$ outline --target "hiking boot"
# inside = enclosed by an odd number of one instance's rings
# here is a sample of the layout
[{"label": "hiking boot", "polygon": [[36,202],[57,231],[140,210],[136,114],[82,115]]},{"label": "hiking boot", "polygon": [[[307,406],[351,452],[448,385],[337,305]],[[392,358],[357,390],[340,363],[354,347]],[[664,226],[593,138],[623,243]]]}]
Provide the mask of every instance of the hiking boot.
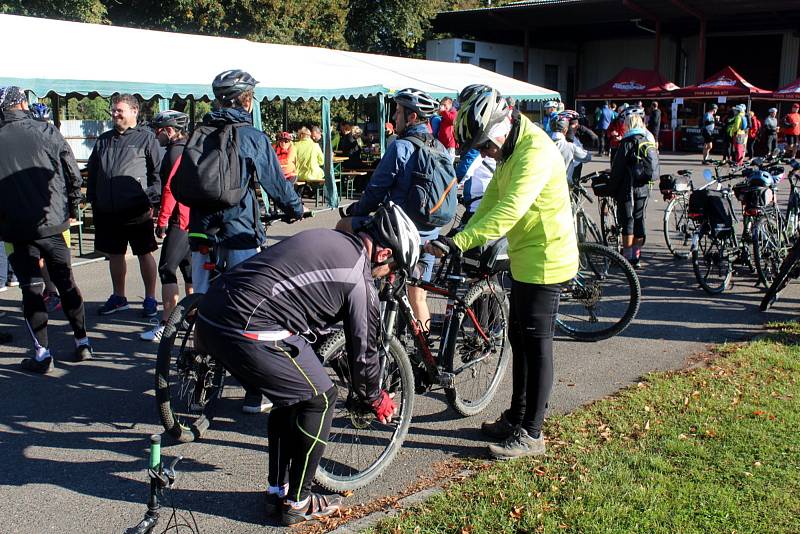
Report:
[{"label": "hiking boot", "polygon": [[143,302],[142,316],[146,318],[150,318],[156,316],[158,312],[158,303],[156,299],[151,297],[146,297]]},{"label": "hiking boot", "polygon": [[265,505],[265,510],[267,517],[277,515],[282,511],[282,509],[285,501],[285,497],[281,497],[277,494],[267,492],[266,496]]},{"label": "hiking boot", "polygon": [[271,409],[273,405],[271,401],[265,397],[260,393],[246,393],[243,405],[242,406],[242,413],[255,414],[263,413]]},{"label": "hiking boot", "polygon": [[162,338],[165,327],[165,324],[160,323],[156,325],[151,329],[147,331],[140,334],[140,339],[147,341],[150,341],[158,343]]},{"label": "hiking boot", "polygon": [[117,296],[112,294],[108,299],[105,304],[101,306],[98,310],[98,315],[109,315],[116,312],[125,310],[129,309],[129,305],[127,299],[124,297]]},{"label": "hiking boot", "polygon": [[543,455],[545,451],[544,437],[541,433],[539,438],[533,438],[522,428],[520,427],[515,429],[513,433],[506,440],[499,444],[491,444],[488,446],[491,456],[497,459],[511,459],[521,457]]},{"label": "hiking boot", "polygon": [[34,358],[26,358],[21,361],[20,366],[26,371],[41,374],[46,374],[50,372],[54,369],[54,366],[52,357],[48,357],[40,361],[39,361]]},{"label": "hiking boot", "polygon": [[285,526],[289,526],[301,523],[306,521],[315,520],[331,516],[341,509],[341,497],[332,495],[324,495],[311,493],[307,499],[307,502],[302,504],[299,508],[295,508],[289,501],[285,501],[282,508],[282,522]]},{"label": "hiking boot", "polygon": [[82,344],[77,346],[74,354],[75,361],[85,361],[93,359],[93,351],[90,345],[86,344]]},{"label": "hiking boot", "polygon": [[504,411],[497,420],[482,422],[481,429],[484,435],[497,440],[504,440],[513,434],[516,426],[511,424],[506,418]]}]

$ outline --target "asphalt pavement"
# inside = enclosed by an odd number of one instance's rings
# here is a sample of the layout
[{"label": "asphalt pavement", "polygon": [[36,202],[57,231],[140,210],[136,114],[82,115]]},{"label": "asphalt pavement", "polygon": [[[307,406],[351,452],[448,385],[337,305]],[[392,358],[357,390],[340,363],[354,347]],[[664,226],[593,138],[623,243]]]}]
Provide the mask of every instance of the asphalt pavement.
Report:
[{"label": "asphalt pavement", "polygon": [[[21,316],[19,288],[0,293],[0,309],[9,313],[0,320],[0,330],[14,334],[14,341],[0,350],[0,386],[4,392],[0,406],[0,533],[123,533],[142,518],[148,493],[146,466],[148,436],[161,431],[154,397],[153,380],[156,345],[139,340],[139,333],[152,326],[140,316],[143,290],[136,258],[128,260],[128,295],[132,309],[102,318],[95,312],[111,292],[107,261],[77,265],[74,275],[86,301],[88,325],[95,352],[94,360],[77,364],[67,361],[74,346],[62,313],[54,313],[50,328],[51,348],[57,361],[55,372],[45,377],[26,374],[17,367],[31,345]],[[552,411],[566,412],[637,382],[646,372],[684,367],[687,358],[714,343],[746,339],[762,330],[765,321],[796,318],[800,295],[800,283],[791,286],[771,312],[757,311],[762,292],[751,275],[736,278],[734,287],[723,295],[709,296],[697,287],[689,262],[675,261],[665,248],[660,226],[664,204],[656,190],[648,206],[648,240],[642,256],[647,265],[639,273],[643,294],[641,308],[633,324],[618,337],[596,343],[584,343],[558,338],[555,347],[556,382],[551,401]],[[265,518],[262,510],[267,458],[266,427],[269,414],[249,416],[239,412],[243,390],[228,387],[218,417],[202,442],[179,445],[165,438],[164,457],[183,456],[174,505],[193,513],[202,532],[254,533],[283,530],[271,519]],[[478,430],[481,421],[496,417],[510,399],[510,369],[493,405],[484,414],[466,419],[455,414],[441,394],[418,396],[409,434],[395,461],[379,480],[345,500],[347,504],[363,503],[400,492],[431,471],[431,465],[453,458],[486,458],[486,444]],[[333,227],[336,213],[332,212],[292,225],[276,224],[269,230],[272,240],[312,227]],[[689,167],[701,172],[698,156],[664,154],[661,159],[663,173]],[[586,165],[586,172],[609,166],[606,158]],[[586,209],[596,217],[591,205]]]}]

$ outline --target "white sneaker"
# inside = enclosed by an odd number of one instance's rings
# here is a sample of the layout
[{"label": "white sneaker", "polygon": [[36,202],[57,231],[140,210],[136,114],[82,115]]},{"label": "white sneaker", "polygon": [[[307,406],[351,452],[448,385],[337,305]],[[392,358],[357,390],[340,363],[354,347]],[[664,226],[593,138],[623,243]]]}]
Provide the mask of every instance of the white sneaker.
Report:
[{"label": "white sneaker", "polygon": [[147,331],[140,334],[140,339],[147,341],[160,342],[162,336],[164,331],[165,325],[159,324]]}]

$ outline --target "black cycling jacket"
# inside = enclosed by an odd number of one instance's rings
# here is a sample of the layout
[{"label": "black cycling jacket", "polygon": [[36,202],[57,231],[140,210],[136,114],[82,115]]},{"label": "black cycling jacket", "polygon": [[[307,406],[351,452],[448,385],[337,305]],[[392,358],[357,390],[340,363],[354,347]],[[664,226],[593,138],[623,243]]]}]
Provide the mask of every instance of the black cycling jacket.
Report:
[{"label": "black cycling jacket", "polygon": [[0,128],[0,236],[7,241],[27,241],[59,234],[69,227],[68,217],[77,218],[80,198],[81,176],[72,151],[54,124],[33,120],[25,110],[5,110]]},{"label": "black cycling jacket", "polygon": [[113,215],[120,220],[130,219],[146,213],[160,203],[161,185],[159,173],[164,151],[149,128],[143,127],[133,127],[121,133],[114,129],[101,134],[94,147],[88,163],[87,198],[95,211]]},{"label": "black cycling jacket", "polygon": [[212,285],[200,304],[200,317],[228,331],[254,333],[287,330],[294,334],[311,333],[343,321],[354,389],[365,399],[373,402],[380,394],[378,386],[379,365],[377,354],[379,319],[378,297],[371,274],[371,265],[361,240],[355,235],[327,229],[311,229],[286,239],[243,262],[224,274]]}]

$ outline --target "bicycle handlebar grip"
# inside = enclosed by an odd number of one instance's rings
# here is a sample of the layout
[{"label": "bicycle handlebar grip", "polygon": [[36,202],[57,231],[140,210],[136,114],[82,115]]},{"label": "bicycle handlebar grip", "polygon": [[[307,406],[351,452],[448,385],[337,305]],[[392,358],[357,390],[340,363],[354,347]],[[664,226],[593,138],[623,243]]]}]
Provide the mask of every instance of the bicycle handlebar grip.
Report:
[{"label": "bicycle handlebar grip", "polygon": [[157,434],[150,435],[150,448],[149,469],[157,469],[161,462],[161,435]]},{"label": "bicycle handlebar grip", "polygon": [[435,240],[431,241],[430,240],[431,245],[437,248],[442,251],[447,256],[450,252],[450,247],[449,247],[438,239]]}]

